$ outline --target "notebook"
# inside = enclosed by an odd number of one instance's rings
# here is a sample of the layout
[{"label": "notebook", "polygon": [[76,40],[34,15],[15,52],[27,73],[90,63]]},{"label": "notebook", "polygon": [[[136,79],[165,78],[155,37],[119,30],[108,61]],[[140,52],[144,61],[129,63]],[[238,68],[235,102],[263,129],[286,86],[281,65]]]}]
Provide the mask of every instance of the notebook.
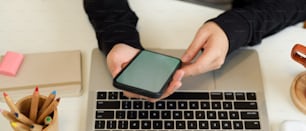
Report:
[{"label": "notebook", "polygon": [[[88,98],[87,117],[86,130],[88,131],[139,130],[143,131],[150,130],[168,131],[175,130],[236,130],[269,131],[269,125],[260,67],[258,56],[256,51],[247,49],[242,49],[230,54],[221,69],[208,73],[183,79],[183,83],[182,87],[169,97],[155,103],[151,103],[140,99],[129,99],[125,97],[121,91],[113,87],[112,82],[112,78],[106,66],[105,57],[98,49],[94,49],[92,53],[92,59]],[[179,57],[183,54],[184,50],[173,50],[157,49],[152,51],[154,51],[177,57]]]},{"label": "notebook", "polygon": [[[47,95],[54,90],[56,90],[58,95],[62,97],[69,96],[78,96],[81,94],[82,86],[82,81],[81,52],[78,50],[72,50],[70,51],[64,51],[46,52],[38,53],[24,54],[24,60],[17,73],[15,77],[0,75],[0,90],[1,92],[5,91],[16,101],[25,96],[24,94],[32,94],[36,86],[38,86],[41,94]],[[0,100],[3,100],[3,96],[1,94]]]}]

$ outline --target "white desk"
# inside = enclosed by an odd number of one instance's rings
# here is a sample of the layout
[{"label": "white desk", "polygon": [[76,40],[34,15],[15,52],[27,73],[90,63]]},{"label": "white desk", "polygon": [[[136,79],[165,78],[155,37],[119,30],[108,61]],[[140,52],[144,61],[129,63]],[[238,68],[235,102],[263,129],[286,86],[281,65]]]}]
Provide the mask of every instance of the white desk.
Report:
[{"label": "white desk", "polygon": [[[59,129],[62,131],[81,131],[85,130],[85,119],[87,92],[88,85],[91,49],[98,47],[94,32],[83,10],[82,0],[28,0],[26,1],[14,0],[8,1],[0,1],[0,14],[1,18],[0,23],[0,54],[2,55],[9,50],[24,53],[28,53],[45,52],[63,50],[71,50],[78,49],[82,51],[83,59],[84,91],[83,96],[62,98],[59,108]],[[292,103],[289,92],[291,82],[298,73],[304,71],[304,68],[291,60],[290,55],[290,51],[293,45],[298,42],[306,44],[306,30],[302,28],[302,23],[289,27],[278,33],[263,40],[261,44],[252,48],[256,49],[259,53],[261,64],[266,96],[268,112],[271,128],[276,131],[283,120],[306,120],[305,115],[300,112]],[[211,8],[173,0],[154,0],[149,1],[137,0],[132,0],[130,4],[140,17],[139,28],[143,45],[149,48],[187,48],[198,28],[205,21],[216,16],[223,11]],[[0,116],[0,130],[12,131],[7,120]],[[0,108],[8,109],[5,103],[0,103]]]}]

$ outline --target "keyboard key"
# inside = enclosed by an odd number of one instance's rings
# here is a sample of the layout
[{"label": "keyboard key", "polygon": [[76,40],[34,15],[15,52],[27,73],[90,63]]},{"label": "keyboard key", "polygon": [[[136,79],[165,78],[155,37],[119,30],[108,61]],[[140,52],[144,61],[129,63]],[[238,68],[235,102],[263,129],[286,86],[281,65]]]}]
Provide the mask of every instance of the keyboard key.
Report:
[{"label": "keyboard key", "polygon": [[237,109],[257,109],[257,103],[255,102],[234,102],[234,108]]},{"label": "keyboard key", "polygon": [[234,129],[243,129],[243,125],[242,121],[233,121],[233,125]]},{"label": "keyboard key", "polygon": [[171,119],[171,111],[162,111],[161,114],[162,119]]},{"label": "keyboard key", "polygon": [[241,119],[259,119],[259,115],[257,111],[242,111],[241,114]]},{"label": "keyboard key", "polygon": [[201,106],[200,104],[201,108],[202,109],[210,109],[210,103],[208,102],[200,102]]},{"label": "keyboard key", "polygon": [[210,125],[211,129],[220,129],[221,128],[220,123],[220,121],[210,121]]},{"label": "keyboard key", "polygon": [[181,99],[190,100],[208,100],[209,98],[209,93],[205,92],[176,92],[174,93],[165,99],[183,100]]},{"label": "keyboard key", "polygon": [[205,119],[205,112],[203,111],[196,111],[195,116],[196,114],[196,119]]},{"label": "keyboard key", "polygon": [[120,101],[97,101],[96,104],[97,102],[96,109],[120,109]]},{"label": "keyboard key", "polygon": [[232,109],[232,102],[223,102],[223,109]]},{"label": "keyboard key", "polygon": [[107,129],[116,129],[117,121],[111,120],[112,121],[107,121]]},{"label": "keyboard key", "polygon": [[187,122],[187,126],[188,128],[186,129],[197,129],[197,121],[189,121]]},{"label": "keyboard key", "polygon": [[256,100],[257,98],[256,97],[256,93],[254,92],[248,92],[247,95],[247,100]]},{"label": "keyboard key", "polygon": [[114,111],[96,111],[96,119],[114,119]]},{"label": "keyboard key", "polygon": [[189,102],[189,109],[199,109],[199,103],[196,101],[193,101]]},{"label": "keyboard key", "polygon": [[199,129],[208,129],[209,128],[208,123],[208,121],[199,121]]},{"label": "keyboard key", "polygon": [[207,118],[210,119],[216,119],[217,118],[216,115],[216,111],[207,111]]},{"label": "keyboard key", "polygon": [[97,99],[106,99],[107,96],[105,95],[108,93],[104,92],[97,92]]},{"label": "keyboard key", "polygon": [[118,121],[118,128],[121,129],[128,129],[128,121],[124,120],[126,121]]},{"label": "keyboard key", "polygon": [[143,101],[133,101],[133,109],[142,109],[143,107]]},{"label": "keyboard key", "polygon": [[141,129],[151,129],[151,121],[145,120],[146,121],[142,121],[141,124]]},{"label": "keyboard key", "polygon": [[119,97],[118,92],[109,92],[108,95],[108,99],[118,99],[118,95]]},{"label": "keyboard key", "polygon": [[132,105],[132,102],[130,101],[122,101],[122,109],[131,109]]},{"label": "keyboard key", "polygon": [[232,92],[226,92],[224,93],[225,99],[226,100],[234,100],[234,93]]},{"label": "keyboard key", "polygon": [[163,122],[159,120],[155,120],[157,121],[153,121],[153,129],[162,129],[163,127]]},{"label": "keyboard key", "polygon": [[140,125],[139,121],[133,120],[131,121],[130,122],[130,128],[133,129],[140,129]]},{"label": "keyboard key", "polygon": [[245,97],[245,93],[241,92],[237,92],[235,93],[236,99],[237,100],[245,100],[246,98]]},{"label": "keyboard key", "polygon": [[165,129],[175,129],[174,121],[164,121]]},{"label": "keyboard key", "polygon": [[222,124],[222,129],[232,129],[231,121],[223,121],[221,122]]},{"label": "keyboard key", "polygon": [[150,111],[150,118],[153,119],[160,119],[160,112],[158,111]]},{"label": "keyboard key", "polygon": [[177,107],[177,105],[175,101],[168,101],[167,104],[167,109],[176,109]]},{"label": "keyboard key", "polygon": [[176,121],[176,129],[186,129],[186,122],[184,121]]},{"label": "keyboard key", "polygon": [[248,129],[260,129],[261,127],[260,126],[260,122],[258,121],[245,121],[245,128]]},{"label": "keyboard key", "polygon": [[212,102],[211,105],[212,109],[221,109],[221,102]]},{"label": "keyboard key", "polygon": [[173,111],[173,119],[182,119],[183,118],[182,111]]},{"label": "keyboard key", "polygon": [[228,119],[228,113],[225,111],[219,111],[218,114],[218,118],[221,119]]},{"label": "keyboard key", "polygon": [[211,92],[211,99],[214,100],[222,100],[223,98],[223,93],[221,92]]},{"label": "keyboard key", "polygon": [[194,115],[193,111],[184,111],[184,119],[194,119]]},{"label": "keyboard key", "polygon": [[116,111],[116,118],[119,119],[125,119],[126,113],[125,111]]},{"label": "keyboard key", "polygon": [[157,101],[156,104],[156,109],[165,109],[166,107],[165,106],[165,102],[163,101]]},{"label": "keyboard key", "polygon": [[130,119],[136,119],[137,117],[137,111],[128,111],[127,114],[127,118]]},{"label": "keyboard key", "polygon": [[144,109],[154,109],[154,103],[153,103],[146,101],[144,105]]},{"label": "keyboard key", "polygon": [[105,121],[100,121],[102,120],[97,121],[96,119],[95,124],[95,129],[104,129],[105,127]]},{"label": "keyboard key", "polygon": [[239,119],[239,112],[237,111],[230,111],[229,113],[230,119]]},{"label": "keyboard key", "polygon": [[149,112],[147,111],[139,111],[139,119],[148,119],[149,117]]},{"label": "keyboard key", "polygon": [[182,101],[178,102],[178,108],[181,109],[187,109],[188,107],[188,103],[185,101]]}]

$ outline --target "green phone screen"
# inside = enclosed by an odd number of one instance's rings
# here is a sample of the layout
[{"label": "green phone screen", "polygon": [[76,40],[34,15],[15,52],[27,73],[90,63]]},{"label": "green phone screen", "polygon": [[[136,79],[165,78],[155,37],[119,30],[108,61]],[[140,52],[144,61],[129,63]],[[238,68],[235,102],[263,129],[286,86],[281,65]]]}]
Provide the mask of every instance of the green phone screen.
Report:
[{"label": "green phone screen", "polygon": [[115,81],[128,86],[137,88],[151,92],[160,92],[161,88],[163,88],[165,84],[170,78],[175,70],[177,69],[180,64],[180,60],[179,59],[174,57],[168,56],[153,52],[145,50],[143,50],[138,55],[120,74]]}]

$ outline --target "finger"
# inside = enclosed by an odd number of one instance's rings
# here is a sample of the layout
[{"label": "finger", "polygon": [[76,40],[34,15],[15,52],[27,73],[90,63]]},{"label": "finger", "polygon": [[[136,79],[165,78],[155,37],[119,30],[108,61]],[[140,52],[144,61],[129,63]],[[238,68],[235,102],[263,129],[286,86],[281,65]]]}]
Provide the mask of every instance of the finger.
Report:
[{"label": "finger", "polygon": [[200,50],[204,48],[204,42],[205,44],[207,37],[208,39],[208,34],[203,31],[199,30],[192,42],[182,57],[182,61],[185,63],[187,62],[191,62],[193,58],[197,55]]}]

